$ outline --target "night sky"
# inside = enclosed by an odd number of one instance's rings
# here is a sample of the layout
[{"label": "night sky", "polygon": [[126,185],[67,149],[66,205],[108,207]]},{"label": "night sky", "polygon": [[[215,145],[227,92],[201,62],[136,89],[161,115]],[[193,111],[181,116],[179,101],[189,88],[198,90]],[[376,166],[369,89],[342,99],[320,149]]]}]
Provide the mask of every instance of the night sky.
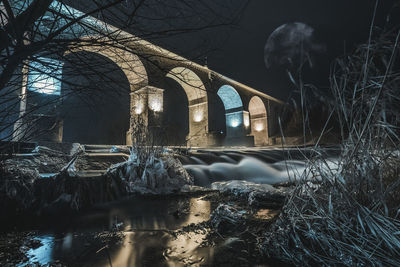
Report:
[{"label": "night sky", "polygon": [[[272,1],[268,0],[252,0],[248,5],[239,24],[236,28],[228,29],[229,37],[221,46],[219,50],[208,57],[209,66],[213,69],[271,95],[284,100],[290,95],[291,85],[285,70],[285,66],[273,65],[267,70],[264,61],[264,47],[269,36],[276,28],[286,23],[301,22],[313,28],[315,42],[325,46],[325,51],[316,54],[314,59],[315,63],[307,82],[315,83],[320,87],[327,87],[330,64],[334,58],[346,52],[351,52],[356,45],[367,40],[375,4],[374,0],[307,0],[303,1],[293,0]],[[386,15],[391,11],[395,1],[380,1],[376,18],[376,25],[383,26],[387,24]]]},{"label": "night sky", "polygon": [[[175,14],[180,13],[175,9],[167,10],[166,5],[175,2],[178,8],[182,1],[176,0],[171,0],[164,2],[157,0],[148,0],[154,4],[142,8],[139,16],[153,18],[138,20],[137,24],[127,30],[140,36],[144,34],[148,40],[163,47],[202,64],[207,60],[209,68],[229,77],[283,100],[287,100],[293,89],[287,74],[287,68],[293,71],[295,63],[287,64],[287,57],[296,57],[301,49],[299,43],[287,37],[292,34],[305,38],[308,45],[305,49],[309,58],[305,68],[305,82],[313,84],[324,90],[329,86],[328,78],[331,62],[337,57],[354,50],[357,45],[367,41],[374,10],[375,0],[306,0],[302,1],[294,0],[249,0],[247,6],[245,1],[222,0],[217,2],[213,0],[201,0],[211,6],[210,10],[202,9],[198,16],[192,11],[188,12],[188,19],[183,19],[171,16],[164,20],[164,14],[168,12]],[[205,20],[215,21],[216,13],[226,17],[239,14],[234,24],[181,34],[159,34],[146,36],[149,29],[162,31],[166,25],[173,28],[197,26],[196,21]],[[397,26],[400,20],[399,0],[380,0],[378,4],[375,25],[381,27]],[[279,27],[285,24],[289,24],[289,28],[279,34],[274,42],[275,49],[269,54],[275,58],[267,69],[265,62],[264,48],[270,35]],[[83,4],[76,1],[65,1],[78,9]],[[120,21],[112,24],[122,23],[126,18],[120,15]],[[293,29],[293,24],[302,26]],[[193,6],[200,2],[193,0]],[[280,45],[286,41],[286,46]],[[130,1],[136,0],[127,0],[128,6]]]}]

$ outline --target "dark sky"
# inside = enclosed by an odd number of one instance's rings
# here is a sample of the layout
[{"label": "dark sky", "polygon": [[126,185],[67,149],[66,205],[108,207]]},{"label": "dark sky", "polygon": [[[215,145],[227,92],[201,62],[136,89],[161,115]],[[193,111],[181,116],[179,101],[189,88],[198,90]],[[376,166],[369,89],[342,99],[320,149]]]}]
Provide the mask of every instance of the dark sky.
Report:
[{"label": "dark sky", "polygon": [[[206,55],[209,67],[229,77],[283,100],[287,99],[293,89],[286,71],[287,67],[274,64],[267,68],[264,61],[264,47],[270,35],[280,26],[287,23],[301,22],[313,30],[312,42],[323,48],[317,53],[311,52],[313,67],[308,70],[308,75],[305,82],[312,83],[323,89],[327,87],[330,64],[334,58],[341,55],[345,52],[350,52],[359,44],[367,40],[376,0],[249,0],[248,5],[244,6],[245,1],[223,0],[201,0],[210,3],[210,10],[202,9],[201,16],[197,17],[193,10],[187,12],[189,20],[169,19],[153,20],[145,19],[137,26],[157,29],[163,25],[179,25],[183,23],[190,25],[209,16],[212,22],[217,14],[228,16],[236,14],[242,14],[235,24],[178,35],[152,36],[146,39],[202,64]],[[399,23],[400,18],[399,8],[393,8],[400,0],[380,0],[378,6],[375,25],[383,27],[388,24],[387,16],[392,13],[391,24]],[[169,0],[165,2],[158,0],[149,0],[154,1],[154,5],[143,8],[143,14],[150,17],[163,18],[166,3],[179,2],[179,0]],[[133,27],[129,30],[135,33],[138,28]],[[162,8],[157,8],[157,2],[162,4]],[[177,14],[176,9],[171,9],[171,13]],[[76,7],[76,1],[72,1]]]},{"label": "dark sky", "polygon": [[[326,51],[318,56],[317,63],[313,68],[309,82],[315,83],[320,86],[327,86],[330,63],[334,58],[344,53],[344,46],[349,53],[356,45],[367,40],[375,4],[374,0],[306,0],[302,1],[294,0],[252,0],[247,8],[237,28],[229,30],[229,39],[221,46],[219,51],[209,56],[209,64],[211,68],[273,96],[283,99],[287,98],[291,86],[284,69],[278,66],[272,66],[267,70],[264,61],[264,46],[270,34],[278,27],[283,24],[293,22],[302,22],[314,28],[316,41],[326,45]],[[392,8],[394,1],[380,1],[375,24],[383,26],[386,22],[386,16]]]},{"label": "dark sky", "polygon": [[[243,13],[242,17],[237,26],[219,28],[216,35],[221,38],[211,37],[216,39],[215,45],[219,50],[208,54],[208,64],[210,68],[241,82],[281,99],[286,100],[290,93],[292,87],[284,67],[272,66],[267,70],[264,61],[264,47],[269,36],[275,29],[285,23],[300,22],[307,24],[314,29],[315,41],[325,46],[325,52],[316,55],[315,63],[306,82],[314,83],[320,87],[327,87],[330,64],[335,57],[351,51],[359,44],[367,40],[375,4],[375,0],[279,0],[251,0]],[[386,17],[391,11],[396,1],[381,0],[377,7],[376,24],[382,27],[387,24]],[[175,52],[185,51],[187,42],[180,47],[176,42],[171,41],[176,47]],[[200,43],[205,39],[204,35],[198,34],[199,38],[194,38]]]}]

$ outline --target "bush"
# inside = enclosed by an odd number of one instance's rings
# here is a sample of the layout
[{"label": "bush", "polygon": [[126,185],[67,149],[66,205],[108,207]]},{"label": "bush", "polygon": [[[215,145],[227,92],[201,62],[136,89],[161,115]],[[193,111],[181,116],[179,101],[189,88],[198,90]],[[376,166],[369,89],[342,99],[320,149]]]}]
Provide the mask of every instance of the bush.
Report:
[{"label": "bush", "polygon": [[[357,49],[354,54],[339,59],[335,62],[330,79],[332,92],[334,99],[330,104],[339,121],[342,139],[340,155],[337,160],[337,168],[332,168],[324,158],[318,156],[318,143],[315,147],[316,156],[308,159],[309,167],[300,179],[292,195],[287,199],[279,218],[267,234],[261,248],[267,255],[281,258],[297,265],[310,265],[383,266],[400,266],[400,164],[399,143],[400,99],[399,32],[382,33]],[[319,177],[310,183],[309,176]]]}]

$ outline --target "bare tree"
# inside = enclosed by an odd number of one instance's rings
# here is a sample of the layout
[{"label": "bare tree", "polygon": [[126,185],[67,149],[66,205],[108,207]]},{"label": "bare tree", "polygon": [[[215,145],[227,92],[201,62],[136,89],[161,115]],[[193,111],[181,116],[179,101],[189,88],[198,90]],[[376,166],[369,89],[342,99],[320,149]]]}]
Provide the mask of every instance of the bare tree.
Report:
[{"label": "bare tree", "polygon": [[[70,94],[78,95],[89,107],[91,100],[89,92],[120,93],[122,87],[105,65],[101,65],[89,56],[79,52],[90,46],[95,53],[111,47],[135,55],[141,60],[145,60],[151,65],[157,65],[157,61],[151,51],[134,49],[127,45],[147,39],[154,40],[178,35],[196,33],[214,28],[233,24],[238,19],[245,4],[236,4],[231,0],[214,3],[210,1],[178,0],[169,1],[153,0],[139,0],[87,1],[78,4],[74,1],[4,0],[0,3],[0,126],[0,140],[9,140],[18,133],[19,140],[28,140],[37,122],[31,116],[46,107],[52,107]],[[40,93],[53,85],[48,79],[54,82],[67,84],[76,89],[66,94],[56,93],[54,97],[48,97],[35,106],[27,106],[26,100],[28,93],[27,88],[37,87]],[[84,74],[84,69],[92,73],[84,76],[88,83],[84,86],[78,82],[65,78]],[[99,84],[113,84],[113,90],[103,90]],[[119,59],[129,66],[133,65],[121,55]],[[67,5],[69,2],[75,4],[82,12]],[[67,63],[71,66],[68,70],[63,66]],[[28,74],[33,74],[36,78],[30,79]],[[65,56],[74,53],[73,57]],[[131,31],[132,35],[124,34]],[[203,47],[202,51],[208,50]]]}]

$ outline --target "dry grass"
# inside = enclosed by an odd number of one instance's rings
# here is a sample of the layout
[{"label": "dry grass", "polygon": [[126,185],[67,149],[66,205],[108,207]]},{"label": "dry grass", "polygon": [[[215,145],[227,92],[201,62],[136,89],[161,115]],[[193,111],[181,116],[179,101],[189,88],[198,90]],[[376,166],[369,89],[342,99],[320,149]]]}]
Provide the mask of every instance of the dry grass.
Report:
[{"label": "dry grass", "polygon": [[338,169],[332,169],[324,159],[318,156],[318,143],[315,147],[315,157],[309,158],[309,172],[321,178],[311,183],[305,177],[310,177],[310,173],[304,173],[292,195],[287,199],[282,212],[272,229],[266,236],[266,240],[262,248],[268,255],[280,258],[297,265],[352,266],[400,266],[400,152],[399,148],[400,100],[399,31],[383,33],[374,39],[373,34],[368,43],[359,47],[353,55],[341,58],[336,61],[331,76],[331,87],[334,98],[332,108],[340,124],[342,136],[342,152],[338,159]]},{"label": "dry grass", "polygon": [[143,117],[139,116],[131,120],[132,138],[132,146],[130,159],[138,164],[137,173],[138,176],[141,177],[147,165],[151,163],[155,158],[159,158],[163,155],[164,147],[160,145],[163,139],[162,133],[156,128],[149,127]]}]

